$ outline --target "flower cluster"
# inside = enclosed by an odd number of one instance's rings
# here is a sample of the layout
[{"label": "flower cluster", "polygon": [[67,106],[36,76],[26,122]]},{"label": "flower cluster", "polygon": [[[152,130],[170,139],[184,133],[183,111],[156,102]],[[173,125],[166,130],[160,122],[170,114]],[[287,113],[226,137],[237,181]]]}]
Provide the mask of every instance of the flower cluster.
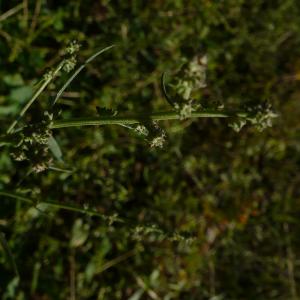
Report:
[{"label": "flower cluster", "polygon": [[68,46],[67,46],[65,50],[66,56],[63,62],[63,70],[68,73],[74,69],[76,65],[77,61],[77,59],[76,57],[79,50],[81,46],[78,42],[74,40],[75,41],[70,42]]},{"label": "flower cluster", "polygon": [[255,108],[250,108],[249,110],[250,112],[254,112],[256,114],[252,117],[249,117],[248,120],[252,125],[254,125],[257,130],[261,132],[267,128],[272,126],[273,119],[278,117],[278,113],[277,115],[272,109],[271,105],[267,104],[265,107],[261,105]]},{"label": "flower cluster", "polygon": [[157,122],[151,121],[153,122],[146,122],[142,124],[138,124],[133,128],[136,133],[144,137],[145,139],[149,144],[151,148],[162,148],[165,143],[166,139],[166,134],[164,130],[160,127],[159,126]]},{"label": "flower cluster", "polygon": [[74,55],[64,60],[63,70],[68,73],[74,69],[76,65],[77,61],[76,56]]},{"label": "flower cluster", "polygon": [[41,172],[47,169],[49,165],[52,161],[52,157],[49,151],[48,141],[52,134],[49,128],[52,121],[52,115],[47,115],[49,119],[37,124],[33,124],[25,127],[21,132],[16,135],[17,142],[12,149],[11,154],[14,160],[19,161],[31,161],[33,171],[37,173]]},{"label": "flower cluster", "polygon": [[148,128],[149,132],[149,143],[151,148],[162,148],[165,143],[166,139],[166,134],[164,130],[158,125],[158,123],[153,121],[149,126]]},{"label": "flower cluster", "polygon": [[169,84],[173,91],[173,95],[170,97],[167,95],[166,90],[164,83],[164,75],[162,78],[162,85],[164,93],[168,101],[178,113],[180,120],[183,120],[191,117],[192,113],[200,107],[199,103],[197,104],[193,98],[193,94],[203,88],[207,86],[206,80],[207,62],[207,56],[205,55],[200,57],[198,56],[194,57],[191,61],[184,65],[183,65],[181,69],[173,79],[173,82]]},{"label": "flower cluster", "polygon": [[196,103],[192,100],[190,100],[186,102],[176,103],[175,102],[174,108],[178,111],[180,118],[180,120],[182,120],[190,118],[192,114],[192,112],[196,111],[201,105],[199,104],[194,104]]},{"label": "flower cluster", "polygon": [[192,92],[200,89],[206,87],[207,83],[206,82],[207,60],[207,56],[205,55],[201,57],[195,56],[185,67],[184,65],[182,69],[177,76],[176,83],[174,84],[174,88],[177,94],[184,100],[190,100],[192,96]]},{"label": "flower cluster", "polygon": [[240,132],[243,127],[247,124],[247,120],[243,118],[243,119],[241,118],[237,120],[236,121],[229,124],[229,128],[230,126],[234,131],[238,133],[239,132]]},{"label": "flower cluster", "polygon": [[79,52],[81,45],[75,40],[73,40],[73,42],[72,40],[66,48],[65,52],[70,55],[72,55]]},{"label": "flower cluster", "polygon": [[138,133],[138,134],[143,136],[147,136],[149,135],[149,131],[145,125],[139,124],[133,129]]},{"label": "flower cluster", "polygon": [[162,134],[153,138],[150,142],[150,147],[153,148],[162,148],[165,142],[165,133]]},{"label": "flower cluster", "polygon": [[228,125],[235,131],[238,132],[248,123],[255,127],[259,132],[261,132],[269,127],[272,127],[274,117],[275,118],[279,116],[273,111],[271,105],[269,104],[265,104],[267,105],[259,105],[255,107],[247,109],[248,113],[245,117],[241,117],[236,121]]},{"label": "flower cluster", "polygon": [[[61,64],[62,68],[62,70],[66,72],[67,73],[71,72],[75,67],[77,63],[77,52],[78,52],[80,48],[80,43],[79,45],[76,41],[72,41],[69,45],[65,50],[65,54],[66,53],[63,60]],[[46,73],[43,75],[43,79],[46,81],[52,80],[54,79],[56,75],[55,71],[51,69]]]}]

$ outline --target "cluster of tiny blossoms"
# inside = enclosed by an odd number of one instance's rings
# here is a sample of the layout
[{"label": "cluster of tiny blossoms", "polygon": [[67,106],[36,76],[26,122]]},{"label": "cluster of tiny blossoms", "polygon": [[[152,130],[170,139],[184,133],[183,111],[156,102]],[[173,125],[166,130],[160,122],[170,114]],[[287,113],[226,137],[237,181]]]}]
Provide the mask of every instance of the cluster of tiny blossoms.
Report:
[{"label": "cluster of tiny blossoms", "polygon": [[45,120],[40,123],[26,126],[21,132],[17,134],[17,142],[15,147],[11,151],[11,155],[15,161],[30,161],[32,166],[32,170],[37,173],[41,172],[47,169],[49,165],[52,161],[52,156],[49,151],[48,141],[52,134],[49,125],[52,121],[52,115],[47,115],[49,120]]},{"label": "cluster of tiny blossoms", "polygon": [[[49,150],[48,142],[51,135],[50,125],[52,121],[53,116],[46,113],[47,118],[40,123],[31,125],[25,126],[23,130],[17,134],[16,134],[18,141],[16,145],[11,152],[12,157],[17,161],[31,161],[33,171],[38,173],[47,169],[52,160]],[[60,65],[60,66],[63,71],[68,73],[75,68],[77,61],[77,53],[80,48],[80,44],[76,41],[72,41],[66,48],[64,52],[64,57]],[[44,76],[44,81],[52,81],[57,75],[59,69],[48,71]]]},{"label": "cluster of tiny blossoms", "polygon": [[174,87],[178,95],[184,100],[190,100],[193,91],[201,89],[206,87],[207,83],[206,82],[207,61],[207,56],[205,55],[201,57],[196,56],[185,66],[182,69],[179,73],[177,77],[177,81]]},{"label": "cluster of tiny blossoms", "polygon": [[76,41],[72,41],[67,47],[65,51],[66,53],[66,57],[63,62],[63,70],[68,73],[74,69],[76,65],[77,61],[77,54],[80,48],[80,44]]},{"label": "cluster of tiny blossoms", "polygon": [[248,108],[249,115],[243,118],[241,117],[236,121],[228,125],[235,131],[238,132],[248,123],[255,127],[259,132],[261,132],[269,127],[272,127],[273,121],[273,119],[278,117],[278,116],[272,109],[271,104],[264,105],[266,106],[260,105],[252,108]]},{"label": "cluster of tiny blossoms", "polygon": [[152,123],[139,124],[134,128],[135,132],[136,132],[140,135],[145,137],[145,138],[148,142],[151,148],[162,148],[165,143],[166,139],[166,134],[164,130],[160,127],[159,126],[157,122],[150,122]]},{"label": "cluster of tiny blossoms", "polygon": [[184,120],[189,118],[191,117],[193,112],[200,108],[202,106],[199,104],[195,104],[193,100],[188,100],[190,101],[183,102],[179,104],[180,103],[175,103],[174,106],[175,110],[177,110],[179,114],[180,120]]},{"label": "cluster of tiny blossoms", "polygon": [[259,107],[253,108],[248,108],[249,112],[254,112],[255,114],[254,116],[247,119],[257,130],[261,132],[269,127],[272,127],[273,121],[273,119],[278,117],[278,116],[272,109],[271,105],[266,105],[268,106],[264,107],[261,105],[257,106]]},{"label": "cluster of tiny blossoms", "polygon": [[[78,52],[80,48],[80,44],[76,41],[72,41],[66,48],[64,52],[64,58],[61,63],[62,69],[64,72],[68,73],[72,71],[75,67],[77,63],[77,52]],[[54,70],[50,70],[45,74],[43,75],[45,81],[50,80],[54,78],[55,76],[56,75]]]},{"label": "cluster of tiny blossoms", "polygon": [[174,108],[178,113],[181,121],[191,117],[192,113],[200,108],[200,104],[196,104],[192,97],[192,92],[201,90],[207,86],[206,78],[207,64],[207,56],[205,55],[200,57],[198,56],[194,57],[186,66],[184,66],[175,79],[175,83],[173,87],[176,94],[177,98],[174,102]]}]

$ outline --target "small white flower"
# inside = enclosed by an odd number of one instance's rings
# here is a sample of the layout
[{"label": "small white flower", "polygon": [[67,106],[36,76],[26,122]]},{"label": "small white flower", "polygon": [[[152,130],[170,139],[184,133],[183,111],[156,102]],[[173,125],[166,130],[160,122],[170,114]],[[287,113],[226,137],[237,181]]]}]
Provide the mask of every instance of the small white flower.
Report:
[{"label": "small white flower", "polygon": [[150,143],[151,148],[162,148],[165,142],[165,135],[163,132],[163,134],[152,139]]}]

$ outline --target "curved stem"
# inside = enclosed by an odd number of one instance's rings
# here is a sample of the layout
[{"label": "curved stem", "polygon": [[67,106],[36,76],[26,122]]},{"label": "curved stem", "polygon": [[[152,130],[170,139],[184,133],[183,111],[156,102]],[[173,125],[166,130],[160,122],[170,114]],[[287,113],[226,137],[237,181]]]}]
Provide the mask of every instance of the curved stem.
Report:
[{"label": "curved stem", "polygon": [[[126,116],[108,116],[88,118],[81,118],[65,120],[60,120],[54,121],[50,128],[55,129],[69,127],[94,126],[101,125],[114,125],[135,124],[150,120],[155,121],[171,120],[175,120],[180,119],[180,115],[175,111],[166,111],[162,112],[157,112],[146,114],[134,114]],[[246,118],[250,113],[239,111],[229,111],[207,110],[202,110],[191,113],[190,118],[218,118],[239,117]]]}]

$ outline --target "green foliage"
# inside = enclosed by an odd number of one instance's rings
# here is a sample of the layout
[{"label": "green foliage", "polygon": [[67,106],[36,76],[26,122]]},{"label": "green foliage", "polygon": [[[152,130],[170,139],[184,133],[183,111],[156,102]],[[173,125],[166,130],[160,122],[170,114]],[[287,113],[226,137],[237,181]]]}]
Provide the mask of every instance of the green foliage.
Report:
[{"label": "green foliage", "polygon": [[[53,0],[21,1],[0,1],[0,185],[1,193],[0,228],[5,237],[9,252],[0,252],[0,294],[3,299],[290,299],[298,300],[300,279],[299,260],[300,247],[299,206],[299,99],[300,41],[299,4],[297,0],[277,1],[256,0],[200,1],[117,1],[59,1]],[[88,64],[96,50],[112,44],[117,45]],[[78,40],[81,45],[71,43],[67,52],[58,50],[68,47],[68,41]],[[21,278],[15,277],[12,261],[16,264]],[[276,119],[273,111],[266,103],[272,104],[278,114]],[[165,142],[162,149],[149,147]]]}]

